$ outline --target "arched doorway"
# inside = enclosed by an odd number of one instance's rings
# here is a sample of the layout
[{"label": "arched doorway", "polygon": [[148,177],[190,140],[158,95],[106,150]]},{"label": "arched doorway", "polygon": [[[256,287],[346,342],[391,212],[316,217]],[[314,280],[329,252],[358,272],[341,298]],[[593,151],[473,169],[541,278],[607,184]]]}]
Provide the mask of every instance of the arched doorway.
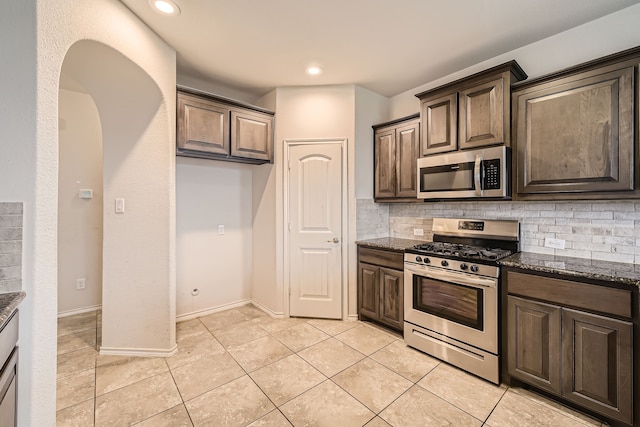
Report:
[{"label": "arched doorway", "polygon": [[[66,147],[67,141],[60,141],[60,184],[77,188],[65,194],[60,193],[59,205],[64,206],[64,197],[73,197],[79,211],[90,205],[100,207],[102,212],[84,212],[87,226],[81,227],[76,223],[75,245],[86,245],[92,255],[91,275],[101,281],[101,298],[76,302],[75,310],[89,309],[101,303],[103,316],[101,354],[154,355],[167,356],[175,352],[175,306],[171,247],[173,191],[173,177],[154,174],[174,158],[168,158],[166,147],[156,145],[167,136],[159,132],[171,132],[172,126],[167,122],[166,104],[157,85],[144,70],[114,49],[98,42],[84,40],[76,43],[68,50],[63,63],[60,82],[60,99],[73,98],[85,107],[81,117],[62,117],[61,127],[65,120],[86,120],[89,116],[94,123],[91,129],[85,129],[92,139],[101,139],[102,153],[98,153],[100,144],[76,141],[77,147]],[[99,189],[87,188],[66,176],[65,165],[90,173],[93,178],[88,187],[102,185]],[[76,251],[68,251],[58,260],[73,266],[88,267],[90,263]],[[75,289],[77,281],[86,277],[69,276],[58,284],[60,298],[71,287],[71,295],[80,291]],[[66,240],[71,234],[62,232],[58,239],[59,255],[75,242]],[[81,199],[80,190],[94,190],[94,199]],[[115,199],[125,200],[124,212],[116,212]],[[59,225],[63,223],[70,210],[61,208]],[[78,147],[83,142],[87,152],[82,156]],[[61,264],[59,278],[65,275],[65,267]],[[91,233],[90,227],[99,227],[98,233]],[[102,196],[102,203],[95,201],[96,196]],[[91,102],[95,103],[94,115],[91,111]],[[85,283],[85,292],[90,284],[88,279]],[[100,283],[94,283],[94,292]]]}]

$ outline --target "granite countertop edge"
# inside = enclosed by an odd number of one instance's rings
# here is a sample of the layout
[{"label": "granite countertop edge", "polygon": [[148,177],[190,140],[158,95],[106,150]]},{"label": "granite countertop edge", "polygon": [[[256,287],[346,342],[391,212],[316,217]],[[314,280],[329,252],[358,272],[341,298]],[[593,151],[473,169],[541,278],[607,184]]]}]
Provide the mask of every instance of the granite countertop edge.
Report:
[{"label": "granite countertop edge", "polygon": [[363,247],[401,252],[418,244],[421,244],[427,242],[424,240],[419,240],[399,238],[389,237],[383,237],[381,238],[368,239],[362,240],[358,240],[355,242],[357,246]]},{"label": "granite countertop edge", "polygon": [[26,297],[26,293],[23,291],[19,291],[13,292],[0,293],[0,329],[4,327],[6,322],[24,299]]},{"label": "granite countertop edge", "polygon": [[539,272],[564,275],[568,277],[582,278],[625,285],[640,288],[640,265],[635,264],[603,261],[599,260],[567,257],[525,252],[520,252],[500,261],[501,266]]}]

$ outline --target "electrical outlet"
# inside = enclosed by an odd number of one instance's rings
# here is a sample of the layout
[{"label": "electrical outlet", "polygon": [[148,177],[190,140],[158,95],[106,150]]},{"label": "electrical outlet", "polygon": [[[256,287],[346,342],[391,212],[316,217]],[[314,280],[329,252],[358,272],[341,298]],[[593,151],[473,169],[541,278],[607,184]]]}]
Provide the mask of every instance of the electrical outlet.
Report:
[{"label": "electrical outlet", "polygon": [[85,278],[81,278],[76,280],[76,289],[79,290],[85,289],[86,284],[86,280]]},{"label": "electrical outlet", "polygon": [[544,246],[546,247],[558,249],[565,249],[565,240],[559,239],[549,238],[545,238],[544,242]]},{"label": "electrical outlet", "polygon": [[414,228],[413,232],[414,236],[423,236],[424,234],[424,230],[420,228]]},{"label": "electrical outlet", "polygon": [[224,235],[225,233],[225,229],[224,225],[219,225],[218,228],[218,235]]}]

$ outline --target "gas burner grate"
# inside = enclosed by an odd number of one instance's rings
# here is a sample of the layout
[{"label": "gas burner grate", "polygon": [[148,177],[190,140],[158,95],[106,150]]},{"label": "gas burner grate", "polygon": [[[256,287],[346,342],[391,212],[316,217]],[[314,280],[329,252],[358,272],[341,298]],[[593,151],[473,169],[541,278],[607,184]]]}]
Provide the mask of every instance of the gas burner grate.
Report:
[{"label": "gas burner grate", "polygon": [[432,242],[434,243],[421,244],[414,246],[414,250],[433,255],[453,256],[465,259],[499,260],[512,254],[512,251],[500,248],[492,248],[466,245],[446,242]]}]

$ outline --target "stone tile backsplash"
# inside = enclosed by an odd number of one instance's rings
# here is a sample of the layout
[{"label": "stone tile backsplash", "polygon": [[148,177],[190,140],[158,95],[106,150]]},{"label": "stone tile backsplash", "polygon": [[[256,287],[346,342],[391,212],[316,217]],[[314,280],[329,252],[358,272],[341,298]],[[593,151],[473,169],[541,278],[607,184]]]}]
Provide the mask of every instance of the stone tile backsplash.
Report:
[{"label": "stone tile backsplash", "polygon": [[389,231],[389,204],[384,204],[374,203],[373,200],[365,199],[356,199],[356,209],[357,223],[356,240],[364,240],[390,236]]},{"label": "stone tile backsplash", "polygon": [[19,202],[0,202],[0,292],[7,292],[18,291],[22,289],[22,242],[23,220],[23,204]]},{"label": "stone tile backsplash", "polygon": [[[448,202],[406,204],[377,204],[369,199],[359,199],[357,205],[357,235],[360,240],[360,229],[367,230],[362,239],[369,238],[367,234],[374,226],[381,231],[385,227],[371,223],[384,221],[384,215],[388,210],[388,236],[401,238],[422,239],[413,234],[414,228],[423,228],[426,240],[430,239],[431,219],[437,217],[455,217],[479,219],[509,219],[518,220],[521,225],[521,251],[640,264],[640,201],[544,202]],[[565,240],[565,249],[552,249],[544,246],[545,237]]]}]

